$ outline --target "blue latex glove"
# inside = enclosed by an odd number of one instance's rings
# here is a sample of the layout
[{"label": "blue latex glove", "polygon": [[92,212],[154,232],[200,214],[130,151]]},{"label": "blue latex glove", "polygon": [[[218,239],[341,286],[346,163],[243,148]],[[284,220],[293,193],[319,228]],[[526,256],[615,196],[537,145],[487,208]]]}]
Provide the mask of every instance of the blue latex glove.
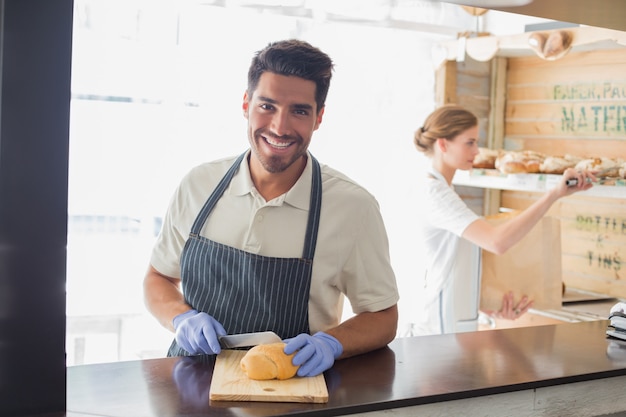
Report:
[{"label": "blue latex glove", "polygon": [[293,365],[299,366],[297,375],[302,377],[315,376],[320,374],[331,367],[336,359],[343,353],[343,347],[337,339],[323,332],[317,332],[312,336],[308,334],[300,334],[293,338],[285,340],[286,345],[284,349],[285,354],[289,355],[297,351],[292,360]]},{"label": "blue latex glove", "polygon": [[195,310],[190,310],[173,318],[173,325],[176,331],[176,341],[179,346],[191,354],[218,354],[222,351],[217,337],[226,335],[226,331],[220,323],[211,316],[206,313]]}]

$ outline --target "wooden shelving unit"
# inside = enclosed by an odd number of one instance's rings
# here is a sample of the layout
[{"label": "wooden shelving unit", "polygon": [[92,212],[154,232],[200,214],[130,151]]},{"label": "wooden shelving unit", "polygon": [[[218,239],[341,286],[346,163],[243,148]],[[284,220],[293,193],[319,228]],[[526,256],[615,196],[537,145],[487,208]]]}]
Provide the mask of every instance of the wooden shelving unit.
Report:
[{"label": "wooden shelving unit", "polygon": [[[490,189],[535,192],[544,192],[554,187],[561,179],[561,175],[541,174],[502,174],[495,170],[478,169],[474,169],[470,171],[457,171],[453,181],[454,185],[475,187],[479,188]],[[615,198],[622,199],[626,198],[626,180],[613,180],[611,185],[597,185],[586,191],[582,191],[576,195],[595,197]]]}]

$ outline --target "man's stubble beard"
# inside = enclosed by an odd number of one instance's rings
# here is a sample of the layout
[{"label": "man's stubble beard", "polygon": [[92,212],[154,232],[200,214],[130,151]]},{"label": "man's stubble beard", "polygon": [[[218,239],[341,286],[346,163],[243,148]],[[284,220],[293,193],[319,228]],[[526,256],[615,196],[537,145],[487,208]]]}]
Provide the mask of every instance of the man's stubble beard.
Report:
[{"label": "man's stubble beard", "polygon": [[275,174],[283,172],[286,170],[297,161],[306,154],[306,149],[300,149],[300,146],[303,141],[300,137],[291,137],[296,141],[290,146],[296,146],[299,150],[295,155],[285,162],[283,158],[278,156],[271,156],[267,157],[259,151],[261,145],[265,146],[265,145],[269,146],[262,137],[265,136],[273,136],[271,135],[263,135],[264,131],[259,131],[255,134],[253,134],[252,141],[255,146],[252,146],[252,150],[263,167],[267,172]]}]

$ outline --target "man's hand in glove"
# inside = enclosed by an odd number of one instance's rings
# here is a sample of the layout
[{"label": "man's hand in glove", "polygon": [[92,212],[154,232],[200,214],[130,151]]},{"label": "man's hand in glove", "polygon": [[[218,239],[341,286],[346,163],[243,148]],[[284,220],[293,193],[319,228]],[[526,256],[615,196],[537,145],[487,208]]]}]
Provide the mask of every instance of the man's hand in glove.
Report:
[{"label": "man's hand in glove", "polygon": [[217,337],[226,335],[226,331],[220,323],[211,316],[206,313],[195,310],[190,310],[173,318],[173,323],[176,333],[176,341],[179,346],[191,354],[218,354],[222,351]]},{"label": "man's hand in glove", "polygon": [[315,376],[320,374],[331,367],[336,359],[343,353],[343,347],[337,339],[323,332],[318,332],[312,336],[308,334],[300,334],[293,338],[285,340],[286,345],[284,349],[285,354],[289,355],[297,351],[292,361],[294,365],[300,366],[296,374],[302,377]]}]

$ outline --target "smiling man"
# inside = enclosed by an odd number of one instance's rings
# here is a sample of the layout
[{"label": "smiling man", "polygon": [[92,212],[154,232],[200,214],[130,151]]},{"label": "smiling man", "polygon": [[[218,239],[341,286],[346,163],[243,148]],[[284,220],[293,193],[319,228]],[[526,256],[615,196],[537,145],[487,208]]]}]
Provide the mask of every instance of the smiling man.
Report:
[{"label": "smiling man", "polygon": [[[248,121],[249,149],[237,156],[203,164],[191,170],[181,182],[172,199],[154,249],[144,283],[145,302],[150,312],[176,335],[167,356],[217,354],[221,351],[218,338],[222,335],[272,330],[286,341],[285,354],[296,353],[293,360],[300,376],[315,376],[331,367],[335,360],[385,347],[396,335],[398,291],[389,258],[388,239],[377,202],[371,194],[343,174],[318,162],[308,150],[313,134],[321,124],[333,68],[332,60],[319,49],[299,40],[287,40],[270,44],[254,56],[248,72],[248,86],[243,99],[243,112]],[[351,304],[355,316],[342,322],[344,296]]]}]

